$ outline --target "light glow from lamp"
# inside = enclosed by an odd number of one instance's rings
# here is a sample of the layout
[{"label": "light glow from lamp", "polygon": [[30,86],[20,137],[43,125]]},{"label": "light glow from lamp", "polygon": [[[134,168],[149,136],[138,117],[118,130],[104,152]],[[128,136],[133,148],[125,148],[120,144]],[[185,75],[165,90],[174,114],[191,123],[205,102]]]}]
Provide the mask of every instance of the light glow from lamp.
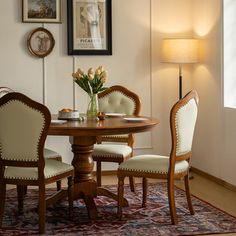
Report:
[{"label": "light glow from lamp", "polygon": [[179,97],[181,100],[182,96],[182,64],[193,63],[197,63],[199,59],[198,46],[198,40],[196,39],[165,39],[163,40],[162,51],[162,62],[167,63],[174,63],[179,64]]}]

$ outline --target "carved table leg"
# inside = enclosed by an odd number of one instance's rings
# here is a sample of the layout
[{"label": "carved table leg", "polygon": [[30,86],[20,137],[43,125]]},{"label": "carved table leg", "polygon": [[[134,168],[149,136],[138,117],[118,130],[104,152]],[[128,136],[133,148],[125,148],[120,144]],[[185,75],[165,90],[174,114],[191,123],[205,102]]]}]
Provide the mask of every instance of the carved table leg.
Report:
[{"label": "carved table leg", "polygon": [[70,137],[70,141],[74,155],[72,163],[75,169],[74,184],[74,199],[83,198],[85,202],[88,212],[90,219],[97,219],[97,209],[93,199],[97,196],[97,184],[93,179],[92,170],[93,172],[94,163],[91,155],[93,150],[93,146],[96,141],[96,137],[83,137],[77,136],[75,137]]}]

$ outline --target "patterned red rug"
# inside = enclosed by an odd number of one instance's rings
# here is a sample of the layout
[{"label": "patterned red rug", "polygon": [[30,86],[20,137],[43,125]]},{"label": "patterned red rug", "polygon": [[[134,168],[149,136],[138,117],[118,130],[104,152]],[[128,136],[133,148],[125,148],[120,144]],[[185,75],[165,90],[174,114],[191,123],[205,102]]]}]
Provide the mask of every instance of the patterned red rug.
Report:
[{"label": "patterned red rug", "polygon": [[[74,218],[72,222],[68,218],[68,208],[67,201],[63,201],[47,209],[47,216],[46,235],[83,235],[116,236],[120,235],[125,236],[138,236],[142,235],[155,236],[161,235],[165,236],[176,235],[198,235],[236,232],[236,218],[193,196],[193,204],[196,212],[194,216],[190,215],[188,210],[184,191],[176,188],[176,202],[179,224],[175,226],[171,225],[167,198],[166,183],[159,183],[157,184],[150,184],[149,188],[148,199],[146,208],[141,208],[141,185],[139,185],[135,194],[130,192],[128,186],[126,186],[125,195],[129,202],[130,206],[124,209],[123,221],[119,221],[116,217],[116,202],[105,197],[98,197],[96,201],[99,212],[99,220],[92,222],[88,221],[87,213],[82,200],[74,202]],[[16,189],[7,190],[7,196],[3,226],[0,230],[0,235],[38,235],[38,225],[37,202],[38,193],[36,189],[29,189],[24,204],[24,215],[18,215],[17,208],[17,204]],[[116,186],[108,186],[109,189],[116,192]],[[54,189],[50,189],[46,192],[53,193]]]}]

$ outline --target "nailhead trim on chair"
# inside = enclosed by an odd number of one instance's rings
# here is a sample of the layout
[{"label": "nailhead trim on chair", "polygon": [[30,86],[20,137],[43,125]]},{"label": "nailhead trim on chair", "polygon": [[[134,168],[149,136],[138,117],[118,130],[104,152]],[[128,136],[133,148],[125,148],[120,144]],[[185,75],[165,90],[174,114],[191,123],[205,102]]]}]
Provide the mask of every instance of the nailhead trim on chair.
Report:
[{"label": "nailhead trim on chair", "polygon": [[[190,101],[191,101],[193,100],[194,102],[194,99],[190,99],[192,100],[189,100],[189,102],[179,108],[179,109],[176,113],[175,117],[175,121],[176,137],[176,143],[177,141],[176,146],[176,153],[179,152],[179,144],[180,146],[179,135],[177,134],[180,134],[176,131],[178,131],[178,127],[177,116],[180,111],[185,107],[189,105]],[[182,153],[178,153],[178,155],[183,155],[191,150],[188,150]]]},{"label": "nailhead trim on chair", "polygon": [[[140,156],[135,156],[131,159],[124,162],[120,164],[118,170],[125,171],[149,173],[166,174],[168,174],[169,162],[169,157],[165,156],[167,165],[164,166],[166,169],[165,171],[161,171],[160,169],[154,170],[152,170],[144,168],[131,168],[126,166],[127,164],[132,163],[133,166],[136,161],[141,161],[143,162],[145,158],[148,158],[148,155],[138,155]],[[181,166],[174,172],[177,174],[184,172],[189,169],[189,163],[186,161],[180,161],[179,163],[181,162],[183,166]],[[159,157],[155,155],[151,155],[155,160],[157,168],[158,168],[158,161],[160,161],[162,160],[157,158]],[[163,158],[163,156],[160,156],[160,158]],[[138,158],[138,160],[134,160],[137,158]],[[163,165],[162,167],[163,169]],[[161,166],[161,163],[160,164]]]},{"label": "nailhead trim on chair", "polygon": [[[47,168],[49,164],[49,169],[51,165],[52,166],[56,166],[56,169],[61,168],[61,170],[59,171],[54,172],[54,174],[50,173],[47,174],[49,175],[45,175],[45,179],[46,179],[62,174],[66,172],[74,169],[73,166],[70,165],[65,163],[59,162],[55,160],[45,160],[45,168]],[[28,177],[20,177],[20,178],[13,176],[7,176],[5,175],[4,178],[8,179],[12,179],[29,180],[36,180],[38,179],[37,172],[38,174],[37,168],[26,168],[22,167],[22,169],[28,169],[29,171],[32,170],[36,175],[32,177],[33,176],[26,178]],[[5,172],[5,174],[7,170],[9,171],[10,168],[17,168],[19,170],[20,167],[8,167]],[[43,170],[48,170],[46,169],[45,169]]]},{"label": "nailhead trim on chair", "polygon": [[[126,145],[121,145],[101,144],[97,144],[95,145],[94,146],[94,151],[92,155],[94,157],[112,157],[117,158],[126,157],[126,156],[131,154],[133,149]],[[123,152],[118,153],[117,154],[117,150],[113,151],[112,148],[112,147],[118,147],[119,149],[118,151],[122,151],[123,149]],[[111,148],[107,150],[106,148]],[[101,147],[101,151],[100,149]]]}]

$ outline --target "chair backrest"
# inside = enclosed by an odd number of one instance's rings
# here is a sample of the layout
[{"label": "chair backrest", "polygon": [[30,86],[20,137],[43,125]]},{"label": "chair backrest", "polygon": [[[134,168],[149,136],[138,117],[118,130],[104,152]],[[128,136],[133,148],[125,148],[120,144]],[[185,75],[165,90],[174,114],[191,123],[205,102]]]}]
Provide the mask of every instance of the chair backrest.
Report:
[{"label": "chair backrest", "polygon": [[[10,165],[13,165],[20,166],[24,164],[19,162],[35,163],[41,161],[44,165],[43,151],[44,145],[51,119],[50,111],[43,105],[34,101],[26,96],[20,93],[11,92],[7,94],[0,99],[0,158],[1,162],[6,162]],[[38,167],[39,163],[35,164],[31,164]]]},{"label": "chair backrest", "polygon": [[194,90],[192,90],[183,98],[176,103],[173,107],[171,111],[170,118],[170,122],[172,138],[172,147],[171,156],[175,158],[176,160],[180,160],[189,159],[191,156],[192,143],[198,111],[198,104],[199,100],[197,92]]},{"label": "chair backrest", "polygon": [[139,96],[133,92],[124,87],[119,85],[115,85],[104,91],[98,94],[98,96],[99,110],[103,112],[116,113],[124,113],[127,115],[138,115],[140,114],[141,104]]},{"label": "chair backrest", "polygon": [[11,92],[15,92],[13,90],[7,87],[0,87],[0,98],[5,95]]}]

